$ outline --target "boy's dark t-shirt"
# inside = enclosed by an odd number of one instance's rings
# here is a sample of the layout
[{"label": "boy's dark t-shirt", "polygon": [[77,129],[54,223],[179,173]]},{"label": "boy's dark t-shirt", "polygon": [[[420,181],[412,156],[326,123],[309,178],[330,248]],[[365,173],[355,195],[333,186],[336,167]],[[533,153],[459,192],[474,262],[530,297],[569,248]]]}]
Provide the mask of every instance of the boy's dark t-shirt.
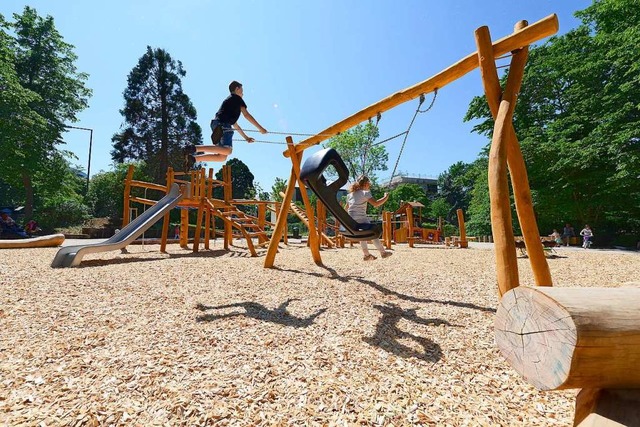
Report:
[{"label": "boy's dark t-shirt", "polygon": [[236,94],[230,94],[222,103],[218,111],[215,116],[215,119],[227,124],[232,125],[236,123],[241,113],[241,107],[247,108],[243,98]]}]

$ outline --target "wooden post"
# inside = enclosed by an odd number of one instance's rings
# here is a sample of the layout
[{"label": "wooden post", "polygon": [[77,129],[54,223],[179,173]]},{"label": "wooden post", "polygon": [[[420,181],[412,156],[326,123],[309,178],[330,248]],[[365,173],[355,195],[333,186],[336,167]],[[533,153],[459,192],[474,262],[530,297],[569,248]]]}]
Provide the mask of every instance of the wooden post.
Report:
[{"label": "wooden post", "polygon": [[[222,171],[223,169],[223,179],[224,183],[223,192],[224,201],[225,205],[229,206],[231,202],[232,198],[232,185],[231,170],[228,165],[224,165]],[[225,250],[229,250],[229,246],[233,244],[233,232],[231,223],[228,221],[224,221],[224,246]],[[229,211],[231,208],[224,208],[224,211]]]},{"label": "wooden post", "polygon": [[468,246],[468,242],[466,236],[466,229],[464,217],[464,213],[462,209],[457,209],[457,215],[460,234],[460,238],[459,245],[460,248],[467,248]]},{"label": "wooden post", "polygon": [[640,313],[637,306],[640,299],[640,288],[578,288],[530,287],[520,286],[504,294],[499,304],[495,321],[495,338],[497,347],[512,367],[534,386],[542,390],[577,388],[638,388],[640,381]]},{"label": "wooden post", "polygon": [[413,220],[414,222],[413,213],[413,209],[411,205],[407,204],[406,208],[406,212],[408,224],[407,238],[409,247],[412,248],[414,247],[414,227]]},{"label": "wooden post", "polygon": [[[204,241],[205,249],[209,250],[210,248],[211,226],[213,222],[214,233],[215,231],[215,219],[212,222],[211,213],[207,206],[205,206],[205,239]],[[213,168],[209,168],[208,171],[207,190],[205,196],[209,199],[213,199],[213,183],[214,177],[213,172]],[[214,236],[215,239],[215,233]]]},{"label": "wooden post", "polygon": [[200,236],[202,232],[202,225],[203,215],[208,216],[208,209],[205,208],[205,202],[206,198],[201,197],[197,212],[196,226],[194,235],[193,252],[195,253],[199,252]]},{"label": "wooden post", "polygon": [[[552,286],[552,280],[548,264],[542,247],[535,217],[525,164],[514,128],[513,123],[509,123],[506,130],[507,161],[510,173],[517,213],[534,275],[534,279],[539,286]],[[494,58],[489,31],[487,27],[480,27],[475,33],[482,80],[490,110],[495,120],[501,99],[507,99],[515,105],[516,96],[520,89],[528,53],[528,46],[523,47],[512,55],[507,84],[503,95],[500,85]],[[515,25],[515,31],[519,31],[527,25],[526,21],[521,21]]]},{"label": "wooden post", "polygon": [[507,129],[511,122],[512,112],[509,101],[501,101],[495,124],[489,156],[489,190],[491,209],[491,220],[496,260],[496,269],[499,292],[500,296],[519,285],[518,269],[514,235],[513,233],[510,201],[507,177],[506,146],[506,137]]},{"label": "wooden post", "polygon": [[281,204],[272,235],[265,258],[264,268],[273,268],[275,258],[278,248],[279,242],[283,234],[285,235],[285,244],[287,240],[287,220],[289,208],[291,202],[295,191],[295,185],[297,177],[294,166],[292,168],[285,195]]},{"label": "wooden post", "polygon": [[300,166],[302,157],[302,153],[296,153],[292,137],[287,136],[287,142],[290,152],[290,156],[293,166],[294,172],[305,208],[307,219],[308,217],[308,227],[309,231],[308,242],[314,262],[318,265],[322,264],[319,245],[320,241],[318,235],[315,225],[315,217],[312,205],[311,204],[304,183],[300,178]]},{"label": "wooden post", "polygon": [[129,165],[125,181],[124,196],[124,206],[123,213],[122,228],[129,224],[129,208],[130,202],[131,182],[133,179],[134,165]]},{"label": "wooden post", "polygon": [[181,217],[180,238],[180,246],[185,249],[188,247],[189,229],[189,213],[188,209],[183,208],[180,212]]},{"label": "wooden post", "polygon": [[[161,238],[161,242],[160,253],[166,253],[167,237],[168,239],[170,220],[170,212],[167,212],[163,217],[163,222]],[[171,188],[174,181],[174,171],[170,166],[167,171],[166,178],[167,185],[166,190],[166,194],[168,194]]]},{"label": "wooden post", "polygon": [[576,398],[576,406],[574,420],[574,426],[582,427],[605,426],[613,427],[618,426],[636,426],[640,425],[640,389],[582,389],[578,394]]}]

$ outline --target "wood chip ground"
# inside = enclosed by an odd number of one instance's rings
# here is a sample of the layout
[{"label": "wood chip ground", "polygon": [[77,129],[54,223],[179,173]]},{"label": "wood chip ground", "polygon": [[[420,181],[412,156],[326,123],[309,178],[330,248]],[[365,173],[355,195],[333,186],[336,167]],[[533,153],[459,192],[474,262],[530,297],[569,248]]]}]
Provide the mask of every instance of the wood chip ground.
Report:
[{"label": "wood chip ground", "polygon": [[[281,245],[274,269],[263,269],[264,253],[253,259],[242,245],[225,252],[217,241],[210,250],[195,254],[173,243],[163,255],[157,245],[129,246],[128,253],[112,252],[88,255],[79,268],[50,269],[57,248],[1,250],[0,272],[0,425],[17,426],[540,426],[571,426],[576,391],[540,392],[522,380],[505,362],[494,345],[493,320],[498,301],[493,253],[490,249],[394,246],[394,256],[364,263],[359,247],[321,251],[325,267],[315,266],[305,245]],[[637,279],[638,253],[562,250],[549,262],[556,286],[617,286]],[[528,259],[519,259],[521,283],[533,285]]]}]

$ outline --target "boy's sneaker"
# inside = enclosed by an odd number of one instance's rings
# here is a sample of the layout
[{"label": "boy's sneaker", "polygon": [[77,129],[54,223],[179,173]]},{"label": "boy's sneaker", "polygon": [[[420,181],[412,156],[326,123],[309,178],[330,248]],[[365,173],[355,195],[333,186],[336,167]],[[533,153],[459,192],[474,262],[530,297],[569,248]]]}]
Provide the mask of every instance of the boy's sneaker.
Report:
[{"label": "boy's sneaker", "polygon": [[223,135],[224,131],[222,127],[223,126],[217,125],[213,130],[211,135],[211,139],[212,143],[214,146],[221,145]]},{"label": "boy's sneaker", "polygon": [[381,254],[382,259],[383,258],[386,258],[391,256],[394,253],[387,251],[386,251]]}]

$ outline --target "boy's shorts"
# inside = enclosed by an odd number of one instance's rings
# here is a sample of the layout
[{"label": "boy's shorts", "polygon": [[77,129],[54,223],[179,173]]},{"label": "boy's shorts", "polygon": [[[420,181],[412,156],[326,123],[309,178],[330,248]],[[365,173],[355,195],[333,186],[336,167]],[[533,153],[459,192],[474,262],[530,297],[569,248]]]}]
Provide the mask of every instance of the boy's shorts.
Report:
[{"label": "boy's shorts", "polygon": [[232,147],[232,143],[233,137],[234,132],[230,124],[222,123],[219,120],[213,119],[210,125],[213,134],[216,127],[221,126],[223,131],[223,134],[219,145],[224,146]]}]

